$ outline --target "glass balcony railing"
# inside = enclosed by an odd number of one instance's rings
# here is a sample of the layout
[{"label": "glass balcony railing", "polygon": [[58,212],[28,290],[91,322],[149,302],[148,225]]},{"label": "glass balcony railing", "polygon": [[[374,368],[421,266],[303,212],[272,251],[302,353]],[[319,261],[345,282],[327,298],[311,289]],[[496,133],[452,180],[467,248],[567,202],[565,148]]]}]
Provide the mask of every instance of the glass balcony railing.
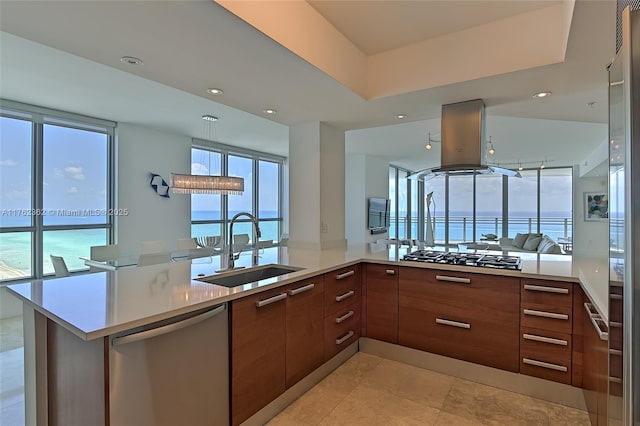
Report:
[{"label": "glass balcony railing", "polygon": [[[494,234],[501,237],[504,225],[501,217],[487,216],[476,216],[476,236],[473,235],[473,216],[449,216],[449,243],[469,242],[480,241],[483,234]],[[545,234],[554,239],[571,237],[573,224],[571,218],[563,217],[540,217],[540,233]],[[537,219],[533,217],[509,217],[507,235],[512,237],[519,233],[530,233],[537,232]],[[418,234],[419,217],[399,217],[398,222],[398,238],[423,239]],[[444,244],[445,238],[445,218],[442,216],[432,217],[432,223],[434,230],[436,243]],[[395,217],[391,217],[391,224],[388,235],[392,238],[396,236]]]}]

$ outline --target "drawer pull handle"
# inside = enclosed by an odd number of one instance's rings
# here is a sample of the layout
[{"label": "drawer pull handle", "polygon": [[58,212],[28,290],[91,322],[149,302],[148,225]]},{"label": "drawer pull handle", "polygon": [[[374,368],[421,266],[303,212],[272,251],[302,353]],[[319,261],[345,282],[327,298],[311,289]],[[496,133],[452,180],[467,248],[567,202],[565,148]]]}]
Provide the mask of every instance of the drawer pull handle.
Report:
[{"label": "drawer pull handle", "polygon": [[567,367],[560,365],[535,360],[526,358],[523,358],[523,363],[530,365],[549,369],[563,372],[567,372],[568,371]]},{"label": "drawer pull handle", "polygon": [[472,327],[469,323],[466,323],[454,321],[438,318],[436,318],[436,323],[438,324],[456,327],[460,328],[469,329]]},{"label": "drawer pull handle", "polygon": [[352,290],[348,291],[348,292],[338,296],[335,297],[336,302],[340,302],[354,295],[356,293]]},{"label": "drawer pull handle", "polygon": [[[600,326],[601,323],[604,324],[604,322],[591,303],[584,303],[585,308],[589,315],[591,322],[599,336],[601,340],[608,341],[608,332],[603,330]],[[609,323],[613,326],[617,325],[617,323]]]},{"label": "drawer pull handle", "polygon": [[343,343],[349,339],[354,335],[354,331],[349,331],[346,335],[340,338],[336,339],[336,345],[339,345]]},{"label": "drawer pull handle", "polygon": [[340,280],[346,278],[355,274],[355,272],[354,270],[350,270],[350,271],[340,274],[336,275],[336,280]]},{"label": "drawer pull handle", "polygon": [[352,310],[340,317],[337,317],[335,320],[338,324],[353,316],[354,315],[354,311]]},{"label": "drawer pull handle", "polygon": [[567,346],[568,344],[567,340],[551,338],[547,337],[534,335],[530,334],[523,334],[523,338],[527,340],[537,341],[540,342],[552,344],[563,346]]},{"label": "drawer pull handle", "polygon": [[569,293],[569,289],[565,288],[551,287],[547,286],[531,285],[527,284],[523,286],[525,290],[544,292],[550,293],[567,294]]},{"label": "drawer pull handle", "polygon": [[453,282],[460,283],[470,284],[471,283],[471,279],[467,278],[455,277],[448,276],[436,275],[436,280],[441,281]]},{"label": "drawer pull handle", "polygon": [[295,289],[293,289],[289,290],[289,296],[293,296],[307,291],[312,290],[315,286],[314,282],[309,284]]},{"label": "drawer pull handle", "polygon": [[568,320],[569,316],[566,314],[560,314],[542,311],[533,310],[529,309],[524,309],[524,314],[527,315],[555,319],[564,320]]},{"label": "drawer pull handle", "polygon": [[256,307],[260,308],[261,307],[274,303],[278,301],[286,299],[287,295],[287,293],[282,293],[275,296],[262,300],[257,301],[256,303]]},{"label": "drawer pull handle", "polygon": [[395,270],[391,269],[386,269],[386,274],[391,275],[395,275],[396,271],[395,273]]}]

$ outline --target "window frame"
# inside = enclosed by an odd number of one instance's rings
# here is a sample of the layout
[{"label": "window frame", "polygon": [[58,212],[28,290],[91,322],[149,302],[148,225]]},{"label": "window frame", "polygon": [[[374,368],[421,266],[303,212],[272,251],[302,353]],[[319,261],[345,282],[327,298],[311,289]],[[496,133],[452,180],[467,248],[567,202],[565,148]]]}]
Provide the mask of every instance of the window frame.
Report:
[{"label": "window frame", "polygon": [[[8,118],[31,122],[31,210],[43,211],[44,179],[43,173],[44,163],[44,126],[49,125],[93,132],[106,135],[107,152],[106,157],[106,207],[107,211],[115,207],[115,130],[118,124],[111,121],[4,99],[0,99],[0,116]],[[0,280],[2,284],[33,279],[39,279],[52,276],[51,272],[44,275],[44,233],[50,231],[56,231],[92,229],[106,229],[106,244],[112,244],[115,239],[115,216],[107,215],[106,223],[100,224],[44,225],[43,215],[32,215],[30,226],[18,226],[4,227],[0,225],[0,233],[28,232],[31,236],[31,274],[27,276]],[[72,274],[81,273],[89,269],[88,267],[78,270],[71,271]]]},{"label": "window frame", "polygon": [[[536,171],[536,187],[535,198],[536,210],[534,220],[532,224],[532,232],[541,232],[543,221],[541,209],[541,183],[542,173],[558,169],[569,170],[572,181],[571,190],[571,200],[573,200],[574,185],[573,166],[555,166],[557,167],[534,168],[524,169],[524,171]],[[510,177],[502,176],[502,194],[501,229],[501,237],[508,237],[509,233],[509,183]],[[445,214],[443,218],[445,240],[437,242],[447,247],[457,244],[451,242],[450,233],[450,175],[445,175],[444,190]],[[477,175],[473,175],[473,184],[472,229],[473,241],[466,241],[466,237],[464,242],[478,242],[480,237],[477,233]],[[570,218],[565,221],[564,227],[565,237],[572,237],[574,226],[574,207],[572,202],[571,210],[572,214]],[[424,205],[419,211],[419,222],[422,226],[419,230],[420,240],[424,235],[424,224],[425,218]],[[396,169],[396,197],[392,202],[398,203],[397,193],[399,186],[399,170],[407,170],[390,164],[389,169]],[[422,178],[418,187],[419,195],[418,200],[424,199],[426,188],[425,182]],[[398,229],[398,213],[396,213],[395,221],[396,233]],[[410,184],[408,194],[410,199]],[[405,236],[396,236],[401,239]],[[412,207],[408,202],[408,208]]]},{"label": "window frame", "polygon": [[[195,149],[218,153],[221,155],[221,171],[222,175],[228,175],[229,167],[229,156],[233,156],[245,158],[252,160],[252,210],[250,213],[258,219],[258,222],[278,222],[278,234],[274,244],[279,244],[283,229],[283,208],[284,202],[283,191],[284,185],[283,181],[284,173],[285,157],[253,150],[227,145],[218,142],[196,138],[192,138],[191,153]],[[260,181],[259,170],[259,161],[266,161],[278,164],[278,207],[277,217],[261,218],[259,215],[259,185]],[[221,236],[224,242],[228,241],[229,225],[230,224],[228,195],[220,195],[220,219],[199,220],[195,221],[191,218],[191,226],[196,225],[219,224],[221,228]],[[250,222],[249,218],[242,217],[237,220],[238,223]]]}]

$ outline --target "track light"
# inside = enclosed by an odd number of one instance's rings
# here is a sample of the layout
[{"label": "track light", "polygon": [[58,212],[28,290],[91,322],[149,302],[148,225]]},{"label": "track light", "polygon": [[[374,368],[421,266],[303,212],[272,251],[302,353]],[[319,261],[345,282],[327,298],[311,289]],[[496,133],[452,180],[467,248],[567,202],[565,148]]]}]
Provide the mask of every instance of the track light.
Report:
[{"label": "track light", "polygon": [[491,155],[493,155],[495,154],[495,150],[492,143],[492,137],[490,136],[488,153]]}]

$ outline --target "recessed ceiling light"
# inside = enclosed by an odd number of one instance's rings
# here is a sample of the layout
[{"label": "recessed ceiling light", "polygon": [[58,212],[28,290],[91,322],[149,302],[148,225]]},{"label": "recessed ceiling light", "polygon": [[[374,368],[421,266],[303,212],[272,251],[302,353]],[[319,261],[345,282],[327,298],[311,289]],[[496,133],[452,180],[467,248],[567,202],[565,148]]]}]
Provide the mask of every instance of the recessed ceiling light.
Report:
[{"label": "recessed ceiling light", "polygon": [[273,115],[277,114],[277,111],[275,109],[267,108],[262,110],[264,114]]},{"label": "recessed ceiling light", "polygon": [[397,114],[396,117],[398,119],[404,119],[408,117],[408,115],[404,114]]},{"label": "recessed ceiling light", "polygon": [[542,98],[550,96],[553,93],[549,92],[540,92],[536,93],[531,97],[536,98]]},{"label": "recessed ceiling light", "polygon": [[224,93],[222,89],[214,88],[209,88],[205,90],[210,94],[213,95],[220,95]]},{"label": "recessed ceiling light", "polygon": [[218,117],[211,115],[207,115],[209,114],[201,116],[203,117],[201,118],[206,121],[217,121],[218,119]]},{"label": "recessed ceiling light", "polygon": [[144,63],[141,59],[133,57],[127,56],[125,56],[120,59],[123,63],[131,65],[144,65]]}]

